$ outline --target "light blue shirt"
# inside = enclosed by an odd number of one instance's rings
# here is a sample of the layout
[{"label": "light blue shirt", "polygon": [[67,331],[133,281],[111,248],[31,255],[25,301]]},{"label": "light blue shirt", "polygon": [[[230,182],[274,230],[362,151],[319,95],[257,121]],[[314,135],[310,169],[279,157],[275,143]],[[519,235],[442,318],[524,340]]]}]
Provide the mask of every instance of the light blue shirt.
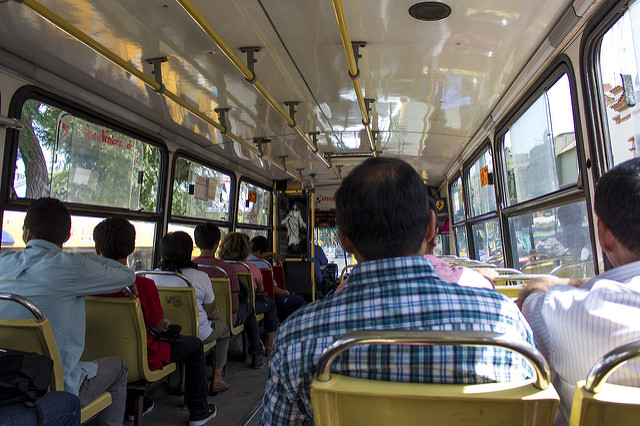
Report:
[{"label": "light blue shirt", "polygon": [[[56,245],[44,240],[30,240],[23,252],[8,252],[0,254],[0,291],[21,295],[33,302],[50,322],[62,361],[65,391],[77,394],[84,379],[94,377],[97,372],[97,361],[80,362],[84,348],[86,323],[84,295],[114,292],[134,282],[135,274],[125,266],[115,261],[92,254],[86,255],[71,255],[64,252]],[[24,309],[13,303],[3,301],[0,305],[0,318],[31,318],[31,314]]]}]

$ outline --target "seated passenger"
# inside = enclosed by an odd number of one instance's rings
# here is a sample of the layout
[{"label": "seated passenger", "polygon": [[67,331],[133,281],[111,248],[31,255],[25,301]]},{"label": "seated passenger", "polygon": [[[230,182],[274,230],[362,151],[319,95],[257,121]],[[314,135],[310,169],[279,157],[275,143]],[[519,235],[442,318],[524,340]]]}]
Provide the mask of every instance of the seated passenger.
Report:
[{"label": "seated passenger", "polygon": [[[172,344],[154,339],[148,332],[152,326],[161,332],[165,330],[168,324],[164,317],[159,295],[155,283],[150,278],[136,277],[136,284],[140,303],[147,331],[147,350],[149,369],[154,370],[162,369],[163,365],[173,362],[185,364],[187,394],[187,405],[190,412],[190,421],[204,423],[215,416],[216,409],[213,404],[208,406],[207,397],[206,368],[202,342],[198,338],[190,336],[182,336],[182,342]],[[136,232],[134,226],[122,217],[111,217],[102,221],[94,228],[93,237],[97,254],[126,265],[128,256],[135,250],[135,240]],[[223,366],[216,365],[219,369],[217,378],[215,368],[213,383],[222,383],[221,372]],[[228,329],[225,337],[221,337],[217,344],[228,344]],[[112,297],[126,296],[120,292],[108,295]],[[222,322],[221,327],[226,329],[226,324]],[[129,420],[133,421],[132,415]]]},{"label": "seated passenger", "polygon": [[[494,287],[491,281],[497,274],[492,268],[483,268],[478,271],[468,268],[454,266],[434,255],[434,250],[437,244],[438,235],[436,228],[436,232],[431,240],[427,242],[426,253],[424,257],[432,263],[435,271],[440,279],[464,286],[493,289]],[[429,208],[435,215],[437,211],[433,198],[429,197]]]},{"label": "seated passenger", "polygon": [[[533,336],[528,325],[513,302],[497,291],[452,285],[437,277],[430,262],[425,259],[426,243],[432,239],[435,232],[435,215],[429,211],[427,191],[418,173],[404,161],[388,158],[372,158],[357,166],[344,180],[336,195],[338,234],[345,250],[355,255],[359,263],[353,269],[342,293],[304,306],[295,312],[282,324],[275,341],[264,397],[262,424],[310,424],[314,421],[309,392],[321,352],[344,333],[361,330],[479,330],[502,333],[512,340],[533,344]],[[332,372],[366,378],[395,381],[458,383],[478,383],[527,379],[533,376],[532,369],[521,356],[503,349],[479,347],[452,348],[447,346],[403,347],[371,345],[338,357],[332,367]],[[411,360],[434,360],[415,364]]]},{"label": "seated passenger", "polygon": [[[27,211],[24,221],[23,236],[26,246],[23,252],[5,252],[0,255],[0,290],[20,295],[33,302],[50,322],[62,362],[65,391],[75,394],[83,407],[105,391],[111,392],[112,404],[97,416],[97,425],[121,425],[124,417],[127,380],[127,368],[119,357],[106,357],[87,362],[79,361],[84,349],[86,326],[84,296],[99,293],[116,291],[135,282],[134,272],[118,262],[91,254],[84,255],[68,254],[62,251],[62,246],[70,238],[71,216],[62,202],[52,198],[42,198],[33,202]],[[14,310],[10,307],[0,306],[0,315],[6,318],[9,312],[25,318],[25,309]]]},{"label": "seated passenger", "polygon": [[[289,317],[292,313],[305,304],[304,298],[298,295],[292,294],[288,291],[280,287],[274,277],[273,284],[274,297],[279,316],[282,322]],[[247,262],[261,267],[264,258],[270,254],[275,254],[272,252],[268,252],[268,241],[266,237],[262,236],[257,236],[250,240],[251,250],[247,257]]]},{"label": "seated passenger", "polygon": [[[264,326],[266,337],[265,352],[267,356],[272,353],[274,336],[278,325],[278,319],[274,301],[265,297],[262,279],[262,275],[258,267],[252,264],[248,264],[251,269],[253,279],[253,283],[249,284],[254,286],[256,296],[255,303],[255,314],[264,314]],[[224,235],[220,244],[219,253],[221,260],[238,261],[245,261],[249,252],[249,238],[244,234],[235,232]],[[239,263],[235,265],[237,272],[242,272],[246,271],[245,267]],[[248,309],[240,306],[239,310]],[[250,304],[249,299],[245,303]]]},{"label": "seated passenger", "polygon": [[[598,241],[614,268],[587,281],[580,279],[548,279],[532,282],[522,289],[518,302],[532,327],[538,346],[556,373],[554,382],[561,399],[560,411],[556,424],[565,424],[569,417],[576,382],[585,379],[590,369],[600,357],[616,347],[635,339],[640,339],[640,223],[640,159],[636,158],[625,162],[611,169],[601,177],[596,186],[594,204],[597,219]],[[625,364],[612,374],[608,382],[635,387],[640,386],[640,362],[636,360]]]},{"label": "seated passenger", "polygon": [[49,392],[44,395],[37,398],[35,402],[35,407],[29,406],[24,402],[18,402],[7,405],[0,405],[0,418],[3,426],[27,426],[31,425],[54,426],[79,426],[81,419],[81,408],[79,400],[77,396],[67,392],[58,391],[56,392]]},{"label": "seated passenger", "polygon": [[[229,386],[222,380],[222,369],[226,365],[230,334],[229,329],[225,322],[217,318],[218,312],[215,301],[215,297],[209,276],[205,273],[197,270],[197,265],[190,259],[193,248],[193,241],[187,233],[181,231],[166,233],[161,242],[161,253],[162,259],[158,268],[164,271],[181,273],[189,279],[193,286],[195,292],[198,314],[199,336],[203,343],[210,343],[217,339],[215,350],[214,374],[210,391],[214,393],[227,390]],[[163,286],[176,287],[185,286],[185,281],[178,277],[167,275],[155,275],[154,280],[157,286]]]},{"label": "seated passenger", "polygon": [[[243,324],[249,341],[249,346],[248,350],[251,355],[251,366],[254,368],[261,368],[266,364],[260,339],[258,324],[252,307],[248,304],[240,305],[238,296],[240,289],[235,266],[214,257],[220,241],[221,233],[217,225],[208,222],[199,225],[195,228],[194,235],[196,243],[201,252],[201,256],[194,258],[193,261],[198,264],[213,265],[223,268],[229,277],[232,297],[232,320],[235,327]],[[221,277],[220,272],[214,270],[202,268],[212,277]]]}]

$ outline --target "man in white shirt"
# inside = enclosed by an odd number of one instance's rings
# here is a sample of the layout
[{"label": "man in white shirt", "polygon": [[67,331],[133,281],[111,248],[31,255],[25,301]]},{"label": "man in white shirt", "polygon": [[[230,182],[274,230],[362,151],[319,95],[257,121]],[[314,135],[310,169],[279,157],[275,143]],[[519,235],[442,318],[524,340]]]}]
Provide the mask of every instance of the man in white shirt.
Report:
[{"label": "man in white shirt", "polygon": [[[564,425],[569,417],[576,382],[585,379],[590,369],[600,357],[616,347],[633,340],[640,339],[640,246],[640,159],[636,158],[620,164],[604,174],[597,184],[594,205],[597,216],[598,238],[601,246],[614,268],[588,281],[567,279],[545,280],[529,284],[521,292],[518,303],[534,332],[535,340],[556,374],[554,384],[561,398],[561,408],[555,425]],[[631,386],[640,386],[640,362],[631,360],[611,375],[608,382]]]}]

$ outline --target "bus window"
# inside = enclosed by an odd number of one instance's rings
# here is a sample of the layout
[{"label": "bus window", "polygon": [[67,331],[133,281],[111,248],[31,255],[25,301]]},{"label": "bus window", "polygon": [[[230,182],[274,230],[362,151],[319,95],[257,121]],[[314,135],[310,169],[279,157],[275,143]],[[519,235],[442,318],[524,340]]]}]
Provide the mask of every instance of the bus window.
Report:
[{"label": "bus window", "polygon": [[225,221],[230,221],[230,200],[232,191],[231,184],[231,176],[203,165],[191,161],[182,157],[178,157],[175,163],[171,209],[172,216],[176,216]]},{"label": "bus window", "polygon": [[270,211],[271,207],[271,192],[268,190],[249,183],[245,181],[241,181],[238,207],[237,220],[238,224],[248,224],[262,226],[269,226]]},{"label": "bus window", "polygon": [[[591,274],[593,270],[591,245],[585,201],[574,203],[508,218],[513,256],[516,266],[526,273],[549,273],[557,267],[569,265],[587,265],[583,269]],[[590,274],[579,274],[576,278],[581,278]]]},{"label": "bus window", "polygon": [[509,128],[504,137],[504,147],[508,185],[508,200],[511,205],[532,199],[555,191],[564,186],[577,184],[578,166],[570,86],[567,74],[563,74],[553,85],[542,93],[533,103]]},{"label": "bus window", "polygon": [[499,223],[497,219],[493,219],[484,222],[478,223],[472,225],[472,232],[474,248],[475,252],[473,258],[485,262],[492,263],[497,265],[503,265],[502,246]]},{"label": "bus window", "polygon": [[450,190],[451,198],[451,202],[453,217],[453,222],[456,223],[461,221],[465,219],[465,210],[463,194],[462,179],[463,178],[459,177],[451,185]]},{"label": "bus window", "polygon": [[496,202],[493,178],[493,167],[491,150],[489,149],[469,168],[469,187],[470,209],[470,217],[478,216],[496,210]]},{"label": "bus window", "polygon": [[159,149],[112,129],[72,115],[65,111],[37,100],[29,99],[22,105],[22,119],[26,124],[19,134],[17,158],[11,198],[37,199],[44,196],[57,198],[64,202],[121,208],[133,211],[156,212],[160,159]]},{"label": "bus window", "polygon": [[[127,259],[128,266],[135,270],[146,270],[152,267],[154,241],[156,230],[156,224],[152,222],[146,222],[130,220],[136,229],[135,250]],[[64,252],[82,254],[95,253],[95,243],[93,239],[93,228],[105,218],[71,215],[71,232],[69,240],[65,242],[63,248]],[[26,247],[22,239],[22,227],[26,213],[15,211],[5,211],[3,216],[2,233],[2,251],[21,251]]]},{"label": "bus window", "polygon": [[466,229],[464,225],[459,227],[454,228],[457,252],[458,256],[463,257],[468,257],[468,250]]},{"label": "bus window", "polygon": [[640,100],[640,32],[636,30],[640,25],[640,2],[632,3],[626,12],[607,32],[602,39],[599,52],[599,60],[601,100],[604,104],[601,109],[606,110],[609,150],[612,162],[612,167],[626,160],[637,157],[640,146],[640,108],[637,104]]},{"label": "bus window", "polygon": [[[169,223],[167,233],[172,232],[181,231],[189,234],[192,239],[194,243],[192,257],[196,257],[200,255],[200,249],[195,245],[194,230],[197,225],[183,224],[173,223]],[[220,231],[222,236],[228,233],[229,229],[226,227],[219,226]]]}]

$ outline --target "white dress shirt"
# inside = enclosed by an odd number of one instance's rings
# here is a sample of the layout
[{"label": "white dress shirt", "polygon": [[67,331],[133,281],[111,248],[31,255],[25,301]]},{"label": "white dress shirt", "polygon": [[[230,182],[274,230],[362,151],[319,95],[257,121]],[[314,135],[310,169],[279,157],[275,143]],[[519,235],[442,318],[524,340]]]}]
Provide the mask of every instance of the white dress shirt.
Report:
[{"label": "white dress shirt", "polygon": [[[553,286],[545,293],[533,293],[525,300],[522,311],[532,328],[536,342],[556,374],[554,384],[561,398],[560,411],[564,419],[559,418],[556,424],[563,424],[569,417],[574,391],[577,381],[585,379],[590,369],[599,358],[614,348],[633,340],[640,339],[640,260],[611,270],[592,279],[579,288],[568,286]],[[609,377],[608,382],[617,384],[640,387],[640,361],[636,360],[625,364]]]}]

